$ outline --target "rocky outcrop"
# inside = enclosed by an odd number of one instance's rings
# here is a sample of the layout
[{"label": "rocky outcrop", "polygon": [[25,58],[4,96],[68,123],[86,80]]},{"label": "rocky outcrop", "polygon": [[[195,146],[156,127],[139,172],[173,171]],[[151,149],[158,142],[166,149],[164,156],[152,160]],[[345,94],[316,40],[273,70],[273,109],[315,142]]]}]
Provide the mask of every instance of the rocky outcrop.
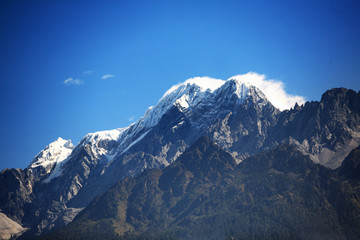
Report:
[{"label": "rocky outcrop", "polygon": [[[348,182],[352,175],[348,175],[346,180],[334,171],[315,163],[307,156],[303,154],[294,147],[285,144],[249,157],[237,165],[234,158],[207,137],[201,137],[174,162],[165,168],[148,170],[133,178],[126,178],[116,184],[103,194],[97,197],[65,228],[45,236],[42,240],[71,239],[114,239],[269,239],[358,239],[360,235],[360,208],[357,190],[358,185],[351,186]],[[352,163],[354,155],[349,155],[348,160]]]},{"label": "rocky outcrop", "polygon": [[296,145],[303,152],[309,154],[312,160],[332,169],[339,167],[344,159],[350,152],[354,148],[360,144],[360,93],[356,93],[355,91],[342,88],[329,90],[323,94],[320,102],[308,102],[303,106],[295,106],[295,108],[288,111],[283,111],[279,116],[277,124],[272,130],[266,144],[269,146],[278,144],[280,142],[287,142]]},{"label": "rocky outcrop", "polygon": [[350,151],[360,144],[360,93],[345,89],[333,89],[326,92],[319,102],[308,102],[303,106],[296,105],[293,109],[282,111],[276,109],[261,91],[254,86],[234,80],[229,80],[217,88],[205,89],[195,84],[186,83],[166,93],[156,106],[149,108],[145,115],[135,123],[125,128],[87,134],[76,147],[67,141],[60,139],[57,149],[53,149],[51,144],[40,153],[26,170],[5,169],[0,175],[0,207],[10,218],[30,228],[25,238],[30,238],[65,225],[94,198],[125,177],[138,175],[146,169],[163,168],[172,163],[201,136],[206,136],[232,155],[238,163],[255,154],[283,143],[289,143],[295,146],[314,161],[332,169],[338,167]]},{"label": "rocky outcrop", "polygon": [[14,221],[5,215],[4,213],[0,212],[0,239],[10,239],[18,236],[22,234],[22,233],[27,230],[24,228],[18,223]]}]

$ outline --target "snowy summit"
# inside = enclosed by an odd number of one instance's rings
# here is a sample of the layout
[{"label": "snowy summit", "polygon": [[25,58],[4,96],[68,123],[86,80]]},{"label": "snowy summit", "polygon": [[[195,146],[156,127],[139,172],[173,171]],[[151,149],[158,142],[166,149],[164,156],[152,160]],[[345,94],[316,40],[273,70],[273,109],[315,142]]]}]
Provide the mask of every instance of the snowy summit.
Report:
[{"label": "snowy summit", "polygon": [[[169,98],[170,95],[172,99],[179,99],[179,102],[183,102],[184,99],[180,99],[182,96],[187,94],[186,92],[189,88],[193,88],[195,90],[199,93],[207,92],[208,93],[212,93],[216,90],[220,88],[227,82],[231,81],[235,81],[238,86],[246,86],[246,88],[253,86],[259,89],[263,92],[266,97],[272,104],[274,106],[280,110],[291,109],[297,102],[300,106],[305,103],[305,97],[293,95],[286,93],[284,85],[281,81],[274,80],[270,79],[266,79],[266,76],[262,74],[258,74],[253,72],[249,72],[249,73],[237,75],[229,78],[228,80],[224,80],[207,77],[199,77],[191,78],[182,83],[172,86],[164,95],[159,102],[160,103],[164,100]],[[240,94],[237,95],[241,98]],[[245,97],[244,95],[241,97]]]},{"label": "snowy summit", "polygon": [[30,168],[36,168],[40,166],[47,168],[51,165],[52,165],[60,163],[66,159],[74,148],[74,146],[71,141],[72,140],[65,140],[60,137],[57,140],[51,143],[40,152],[33,160],[30,165]]},{"label": "snowy summit", "polygon": [[[226,80],[217,79],[209,77],[199,77],[191,78],[182,83],[172,86],[163,96],[156,105],[148,108],[143,117],[142,117],[128,127],[105,131],[96,132],[87,134],[80,142],[77,147],[88,146],[92,156],[96,159],[100,159],[110,162],[118,156],[126,152],[139,141],[145,137],[153,127],[157,125],[162,117],[174,106],[175,106],[186,115],[193,125],[201,129],[206,126],[206,122],[212,122],[223,109],[224,106],[236,106],[243,103],[250,96],[260,104],[265,104],[269,101],[275,107],[281,110],[288,109],[294,106],[296,102],[300,105],[305,102],[303,97],[290,95],[285,92],[283,83],[278,81],[266,79],[265,75],[250,72],[242,75],[237,75]],[[48,182],[61,174],[63,166],[74,148],[70,140],[65,140],[61,138],[50,144],[35,157],[29,167],[34,168],[41,166],[50,174],[44,182]]]}]

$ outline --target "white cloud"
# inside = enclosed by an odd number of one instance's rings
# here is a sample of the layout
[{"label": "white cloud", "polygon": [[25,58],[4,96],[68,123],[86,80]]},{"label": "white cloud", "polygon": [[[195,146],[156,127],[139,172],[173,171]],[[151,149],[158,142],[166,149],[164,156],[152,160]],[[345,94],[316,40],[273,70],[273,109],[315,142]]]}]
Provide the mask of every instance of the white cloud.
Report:
[{"label": "white cloud", "polygon": [[70,77],[70,78],[65,79],[63,82],[65,85],[80,85],[84,84],[84,81],[83,81],[79,79],[75,79]]},{"label": "white cloud", "polygon": [[203,92],[204,91],[209,90],[212,92],[224,84],[225,81],[220,79],[217,79],[205,76],[206,77],[196,77],[188,79],[185,82],[174,85],[165,93],[163,97],[167,96],[169,94],[179,87],[180,86],[188,84],[195,84],[201,88]]},{"label": "white cloud", "polygon": [[248,72],[250,73],[234,76],[229,79],[235,79],[242,82],[247,82],[253,85],[261,90],[272,104],[276,107],[281,110],[289,109],[293,107],[297,103],[300,105],[304,104],[306,100],[303,96],[293,95],[286,93],[284,83],[278,80],[266,79],[265,75],[252,72]]},{"label": "white cloud", "polygon": [[129,122],[133,122],[135,120],[135,116],[130,116],[128,119]]},{"label": "white cloud", "polygon": [[[248,83],[260,89],[264,93],[267,98],[274,106],[282,111],[283,110],[292,108],[297,102],[300,105],[304,104],[306,100],[303,96],[294,95],[286,93],[284,83],[278,80],[270,79],[266,79],[265,75],[254,72],[249,72],[249,73],[233,76],[227,80],[234,79],[241,83]],[[226,81],[209,77],[195,77],[189,79],[182,83],[177,84],[173,86],[164,94],[163,98],[174,91],[179,87],[188,84],[195,84],[199,86],[202,91],[210,90],[212,92],[223,85]]]},{"label": "white cloud", "polygon": [[115,76],[111,74],[106,74],[105,76],[104,74],[101,78],[101,79],[105,79],[112,78]]},{"label": "white cloud", "polygon": [[88,75],[90,75],[94,73],[94,71],[92,70],[87,70],[83,72],[83,74]]}]

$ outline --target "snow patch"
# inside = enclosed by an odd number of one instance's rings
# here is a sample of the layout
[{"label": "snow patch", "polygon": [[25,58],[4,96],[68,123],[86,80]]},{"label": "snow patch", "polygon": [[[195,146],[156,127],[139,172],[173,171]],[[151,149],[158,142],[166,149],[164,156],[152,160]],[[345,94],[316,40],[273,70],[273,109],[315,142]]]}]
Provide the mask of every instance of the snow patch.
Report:
[{"label": "snow patch", "polygon": [[130,144],[123,150],[122,154],[126,152],[133,146],[138,142],[144,138],[150,130],[147,131],[143,134]]},{"label": "snow patch", "polygon": [[178,128],[182,126],[185,122],[186,121],[182,121],[180,122],[176,125],[172,127],[173,132],[174,131]]},{"label": "snow patch", "polygon": [[271,79],[266,79],[266,76],[262,74],[258,74],[254,72],[248,72],[250,73],[239,75],[234,76],[228,79],[231,80],[235,80],[241,83],[246,83],[256,87],[260,89],[265,95],[270,102],[277,108],[281,110],[290,109],[297,103],[301,105],[305,103],[305,98],[301,96],[293,95],[286,93],[284,83],[280,81]]},{"label": "snow patch", "polygon": [[177,90],[180,87],[191,85],[195,85],[199,87],[202,92],[204,91],[208,91],[212,92],[214,91],[223,85],[225,82],[224,80],[212,78],[210,77],[193,77],[195,78],[191,78],[182,83],[180,83],[171,87],[164,95],[163,98]]},{"label": "snow patch", "polygon": [[208,77],[195,77],[187,80],[183,83],[175,85],[168,90],[155,106],[149,107],[142,118],[140,118],[136,124],[140,127],[150,128],[156,125],[164,114],[173,106],[176,104],[183,108],[188,108],[191,106],[195,105],[205,99],[210,95],[217,89],[221,87],[225,82],[225,81]]},{"label": "snow patch", "polygon": [[124,136],[127,131],[131,125],[128,127],[111,130],[101,131],[87,134],[82,141],[84,146],[87,144],[89,144],[93,153],[95,158],[98,159],[102,158],[104,159],[106,158],[109,162],[113,160],[117,154],[117,148],[109,148],[109,149],[102,145],[100,144],[104,141],[114,141],[118,142],[125,138],[124,137]]},{"label": "snow patch", "polygon": [[30,168],[36,168],[40,166],[46,168],[50,167],[50,168],[55,164],[57,164],[63,162],[71,153],[74,148],[74,146],[71,142],[71,140],[65,140],[60,137],[57,140],[51,143],[46,147],[34,158],[29,167]]},{"label": "snow patch", "polygon": [[120,128],[118,129],[110,130],[94,132],[95,133],[89,133],[85,136],[86,142],[87,143],[94,143],[98,142],[102,140],[112,140],[117,141],[118,139],[121,135],[127,128]]},{"label": "snow patch", "polygon": [[[259,104],[267,104],[267,99],[276,107],[281,110],[290,108],[296,103],[303,104],[305,100],[303,97],[290,95],[285,92],[283,83],[279,81],[266,79],[265,75],[249,72],[249,73],[232,77],[226,81],[208,77],[197,77],[189,79],[182,83],[172,86],[163,96],[156,105],[148,108],[143,117],[127,127],[123,128],[105,131],[101,131],[88,134],[81,140],[79,148],[89,144],[95,159],[106,159],[110,162],[117,156],[126,152],[137,143],[144,138],[149,131],[158,123],[165,113],[175,106],[181,111],[188,116],[194,126],[200,128],[209,121],[210,121],[222,110],[220,106],[235,106],[233,101],[236,101],[236,105],[241,104],[251,95]],[[54,162],[56,166],[46,182],[60,175],[63,164],[73,149],[73,144],[69,148],[63,143],[63,150],[56,154],[44,152],[37,160],[32,163],[31,167],[44,166],[51,166],[48,164]],[[181,126],[182,122],[172,128],[172,131]],[[106,141],[116,141],[115,146],[112,142],[109,146]],[[140,137],[134,138],[143,132]]]},{"label": "snow patch", "polygon": [[[238,98],[238,104],[242,103],[248,96],[254,93],[256,100],[263,98],[269,100],[273,105],[281,110],[291,108],[296,102],[301,105],[306,101],[303,97],[290,95],[285,92],[283,83],[279,81],[266,79],[265,75],[249,72],[249,73],[232,77],[226,81],[208,77],[199,77],[191,78],[182,83],[172,86],[163,96],[156,105],[148,108],[143,117],[140,118],[134,125],[136,131],[134,135],[144,129],[148,129],[156,125],[164,114],[173,106],[176,105],[182,110],[195,107],[200,104],[204,105],[207,104],[212,104],[211,100],[225,88],[234,82],[236,86],[230,94],[236,94]],[[254,89],[254,87],[262,90],[249,92],[249,89]]]},{"label": "snow patch", "polygon": [[64,163],[65,163],[67,159],[64,159],[63,161],[56,163],[55,167],[49,176],[44,180],[43,181],[44,183],[48,183],[53,179],[59,176],[60,176],[60,175],[62,171],[62,167]]},{"label": "snow patch", "polygon": [[183,96],[176,100],[176,105],[177,103],[180,107],[184,108],[188,108],[189,106],[188,101],[188,97],[187,95],[183,95]]}]

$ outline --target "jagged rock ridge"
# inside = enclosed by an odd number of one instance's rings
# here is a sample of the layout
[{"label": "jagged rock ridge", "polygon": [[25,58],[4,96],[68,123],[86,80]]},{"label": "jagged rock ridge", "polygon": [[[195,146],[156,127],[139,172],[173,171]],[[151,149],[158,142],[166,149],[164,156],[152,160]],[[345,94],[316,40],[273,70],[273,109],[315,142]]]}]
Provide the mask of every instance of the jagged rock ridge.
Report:
[{"label": "jagged rock ridge", "polygon": [[[87,134],[76,147],[63,147],[66,157],[61,161],[51,160],[52,166],[45,168],[34,168],[30,166],[24,170],[4,170],[0,177],[5,180],[1,184],[0,206],[10,217],[30,228],[27,236],[33,236],[63,225],[67,223],[98,194],[102,193],[122,178],[139,174],[146,169],[166,167],[178,158],[199,136],[206,135],[234,157],[237,163],[254,154],[282,143],[290,143],[295,145],[304,153],[308,154],[315,161],[332,168],[337,168],[353,147],[360,143],[360,102],[359,93],[345,89],[333,89],[325,93],[320,102],[309,102],[302,106],[296,105],[292,110],[278,111],[258,88],[236,79],[231,79],[225,82],[213,82],[210,88],[197,81],[188,81],[169,90],[156,106],[149,108],[141,119],[125,128]],[[18,195],[11,195],[8,190],[10,185],[17,186]],[[16,179],[16,185],[10,179]]]},{"label": "jagged rock ridge", "polygon": [[[73,222],[63,229],[42,239],[80,239],[103,239],[105,235],[107,239],[259,239],[357,239],[360,235],[359,182],[348,183],[353,174],[344,170],[350,168],[348,163],[340,173],[315,163],[293,146],[281,145],[248,158],[238,165],[230,155],[206,137],[202,137],[189,148],[174,162],[164,169],[148,170],[135,178],[127,178],[119,182],[103,194],[96,198],[79,214]],[[358,152],[348,155],[347,161],[358,165],[360,159],[355,157]]]}]

